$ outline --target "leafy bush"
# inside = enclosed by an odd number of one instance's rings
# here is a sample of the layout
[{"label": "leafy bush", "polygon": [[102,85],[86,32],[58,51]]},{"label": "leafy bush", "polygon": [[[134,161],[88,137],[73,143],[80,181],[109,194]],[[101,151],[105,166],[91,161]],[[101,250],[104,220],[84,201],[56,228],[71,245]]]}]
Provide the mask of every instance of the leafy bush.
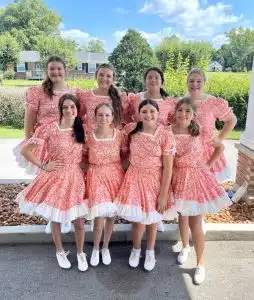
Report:
[{"label": "leafy bush", "polygon": [[14,77],[15,73],[12,71],[6,71],[5,73],[4,71],[3,78],[4,79],[9,80],[14,79]]}]

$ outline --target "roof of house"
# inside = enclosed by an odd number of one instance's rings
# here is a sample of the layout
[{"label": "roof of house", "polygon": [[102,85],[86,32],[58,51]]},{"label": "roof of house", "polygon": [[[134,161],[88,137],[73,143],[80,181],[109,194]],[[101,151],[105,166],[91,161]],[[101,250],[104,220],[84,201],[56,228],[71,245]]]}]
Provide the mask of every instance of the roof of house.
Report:
[{"label": "roof of house", "polygon": [[[108,61],[109,53],[106,52],[102,53],[93,53],[81,51],[77,51],[75,54],[75,58],[77,62],[81,63],[82,62],[107,63]],[[20,53],[20,57],[19,61],[22,62],[36,62],[40,61],[40,55],[39,51],[21,51]]]},{"label": "roof of house", "polygon": [[212,67],[218,67],[219,68],[223,66],[219,63],[220,62],[215,61],[212,61],[209,66]]}]

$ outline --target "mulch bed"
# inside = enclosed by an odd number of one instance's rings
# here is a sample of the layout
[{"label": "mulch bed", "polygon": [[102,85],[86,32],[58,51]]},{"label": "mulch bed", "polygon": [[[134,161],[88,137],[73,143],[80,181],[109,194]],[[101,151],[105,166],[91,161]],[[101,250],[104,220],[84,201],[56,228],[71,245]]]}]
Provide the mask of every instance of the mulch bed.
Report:
[{"label": "mulch bed", "polygon": [[[46,221],[39,217],[33,217],[23,214],[18,213],[18,205],[14,201],[16,196],[27,184],[0,184],[0,226],[14,226],[27,224],[34,225],[34,224],[41,225],[46,224]],[[243,201],[239,201],[239,202],[230,206],[229,208],[222,210],[218,213],[213,215],[209,215],[205,217],[206,222],[213,223],[254,223],[254,203],[250,205]],[[122,223],[126,224],[130,222],[117,218],[114,223]],[[225,189],[228,190],[232,189],[232,183],[225,183]],[[164,222],[167,223],[175,223],[178,221],[174,220],[175,221]]]}]

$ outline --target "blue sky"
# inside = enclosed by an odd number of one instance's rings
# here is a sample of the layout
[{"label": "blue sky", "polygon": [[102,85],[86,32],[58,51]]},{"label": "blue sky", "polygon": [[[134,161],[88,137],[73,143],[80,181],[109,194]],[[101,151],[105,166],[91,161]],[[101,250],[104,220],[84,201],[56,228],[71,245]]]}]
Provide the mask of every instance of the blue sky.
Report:
[{"label": "blue sky", "polygon": [[[83,44],[93,38],[97,38],[103,41],[107,51],[112,51],[128,28],[133,28],[141,32],[143,36],[147,39],[151,46],[156,46],[160,41],[163,36],[167,36],[175,34],[184,40],[206,40],[211,42],[216,48],[226,41],[224,33],[231,28],[240,26],[254,29],[254,0],[222,0],[218,1],[214,0],[75,0],[69,1],[49,0],[45,0],[45,3],[62,17],[63,21],[61,25],[61,33],[64,37],[75,39],[78,43]],[[0,7],[12,2],[0,0]]]}]

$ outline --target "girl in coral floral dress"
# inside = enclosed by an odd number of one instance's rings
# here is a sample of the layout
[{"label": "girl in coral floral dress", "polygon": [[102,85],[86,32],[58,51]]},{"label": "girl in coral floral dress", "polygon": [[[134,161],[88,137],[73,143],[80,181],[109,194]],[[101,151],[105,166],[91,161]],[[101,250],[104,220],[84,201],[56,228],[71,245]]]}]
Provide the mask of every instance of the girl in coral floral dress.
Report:
[{"label": "girl in coral floral dress", "polygon": [[[179,214],[188,219],[188,223],[191,231],[197,258],[197,265],[194,277],[195,283],[200,284],[205,280],[204,255],[204,234],[202,228],[202,215],[216,213],[221,209],[227,207],[232,203],[224,190],[216,179],[214,173],[211,172],[210,169],[223,152],[224,148],[223,144],[217,140],[215,144],[213,140],[215,136],[213,130],[209,133],[206,131],[203,132],[196,121],[196,110],[195,103],[190,98],[186,97],[178,101],[176,108],[175,119],[175,123],[172,127],[176,142],[176,153],[174,161],[172,181],[172,187],[174,195],[175,207]],[[204,156],[205,146],[209,144],[215,150],[208,159]]]},{"label": "girl in coral floral dress", "polygon": [[79,90],[77,95],[80,100],[81,106],[81,114],[83,121],[86,125],[86,129],[89,131],[96,128],[97,125],[94,112],[97,105],[106,102],[111,103],[114,111],[114,124],[117,128],[121,128],[124,121],[123,118],[125,111],[128,106],[128,102],[127,95],[124,93],[120,94],[118,90],[114,85],[115,76],[115,72],[113,68],[110,64],[100,64],[95,74],[96,78],[98,87],[96,89],[92,90],[83,91]]},{"label": "girl in coral floral dress", "polygon": [[109,103],[100,103],[95,109],[95,115],[97,126],[97,128],[88,133],[88,135],[85,148],[88,156],[89,166],[87,174],[87,194],[90,212],[90,219],[94,219],[93,233],[94,241],[94,246],[90,262],[92,266],[97,266],[99,263],[99,245],[104,227],[104,237],[102,249],[102,260],[103,264],[108,265],[111,263],[111,258],[108,246],[112,234],[114,223],[114,218],[116,214],[116,206],[113,202],[118,193],[123,180],[124,174],[120,159],[120,154],[126,152],[127,148],[126,138],[121,131],[112,127],[114,117],[113,112],[113,106]]},{"label": "girl in coral floral dress", "polygon": [[155,258],[154,251],[157,229],[157,224],[162,220],[164,211],[168,210],[171,205],[170,201],[169,188],[172,173],[173,155],[175,148],[174,138],[172,133],[168,128],[158,124],[159,110],[157,102],[148,99],[141,102],[139,106],[141,121],[137,123],[131,123],[125,126],[125,130],[128,134],[130,142],[130,165],[127,171],[116,202],[119,216],[133,222],[133,248],[129,260],[129,265],[134,268],[138,266],[140,257],[142,236],[146,225],[147,237],[147,244],[146,257],[144,267],[147,271],[151,271],[155,265]]},{"label": "girl in coral floral dress", "polygon": [[[41,86],[37,87],[28,88],[26,92],[25,105],[25,119],[24,123],[25,139],[23,142],[14,149],[14,153],[20,166],[25,168],[27,173],[32,174],[37,174],[38,170],[37,166],[34,165],[27,161],[21,154],[21,149],[25,141],[29,139],[34,133],[36,129],[43,125],[44,125],[59,121],[59,116],[58,107],[59,99],[63,94],[68,93],[76,94],[77,89],[66,86],[65,79],[66,69],[64,60],[57,56],[51,56],[46,63],[46,77]],[[41,146],[34,149],[34,153],[42,162],[46,156],[46,146]]]},{"label": "girl in coral floral dress", "polygon": [[[236,123],[236,118],[229,106],[227,101],[221,98],[217,98],[214,96],[208,95],[204,93],[204,87],[206,80],[204,71],[199,69],[193,69],[188,73],[187,81],[189,96],[195,103],[197,109],[196,116],[196,120],[202,128],[203,134],[207,134],[209,136],[212,131],[216,137],[216,129],[215,125],[217,120],[223,121],[224,125],[216,139],[219,143],[224,140],[227,135],[234,127]],[[183,244],[183,247],[178,256],[178,263],[183,264],[187,259],[190,251],[189,242],[189,230],[188,219],[180,215],[179,220],[179,226]],[[229,178],[230,173],[223,152],[211,167],[211,170],[219,181],[223,181]],[[212,143],[207,143],[204,147],[203,153],[206,160],[209,160],[214,150]]]},{"label": "girl in coral floral dress", "polygon": [[[83,253],[84,237],[84,222],[83,218],[88,214],[88,207],[84,200],[85,186],[83,178],[83,173],[79,165],[82,160],[83,147],[84,143],[84,131],[82,121],[77,115],[79,110],[79,103],[76,97],[71,94],[64,94],[59,101],[60,123],[54,122],[47,125],[41,126],[37,129],[32,137],[28,139],[22,149],[22,154],[32,163],[41,169],[40,173],[31,184],[18,194],[16,200],[19,204],[20,212],[32,215],[38,215],[51,222],[51,227],[53,239],[56,247],[56,255],[59,266],[65,269],[69,269],[71,265],[63,248],[61,237],[60,223],[70,222],[74,222],[77,251],[78,267],[80,271],[86,271],[87,267],[86,255]],[[35,155],[33,149],[41,145],[45,146],[47,151],[47,159],[43,161]]]}]

